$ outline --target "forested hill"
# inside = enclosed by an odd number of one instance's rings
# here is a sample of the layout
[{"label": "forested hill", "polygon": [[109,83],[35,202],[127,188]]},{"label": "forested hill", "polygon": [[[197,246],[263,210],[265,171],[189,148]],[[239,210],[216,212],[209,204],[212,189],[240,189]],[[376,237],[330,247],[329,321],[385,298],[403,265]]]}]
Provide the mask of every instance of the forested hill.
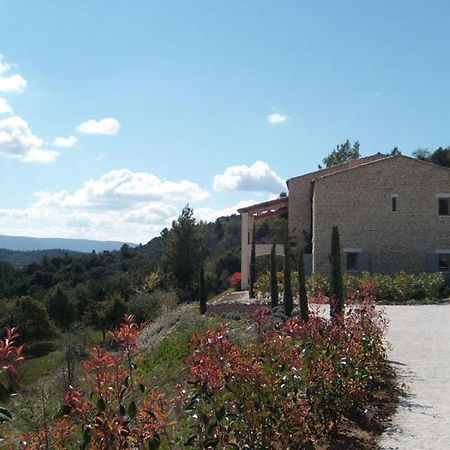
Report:
[{"label": "forested hill", "polygon": [[[0,235],[0,248],[11,250],[24,251],[45,250],[58,249],[79,252],[89,253],[93,251],[97,252],[118,250],[125,242],[111,241],[104,241],[85,239],[50,238],[42,238],[19,236],[14,236]],[[126,243],[130,246],[136,246],[132,243]]]},{"label": "forested hill", "polygon": [[[202,263],[205,269],[208,296],[222,291],[230,287],[230,275],[240,271],[241,220],[239,215],[222,217],[211,223],[196,222],[192,209],[185,207],[170,229],[164,229],[159,236],[135,248],[124,245],[117,251],[78,255],[68,254],[44,255],[40,261],[18,268],[8,263],[0,262],[0,326],[6,324],[22,326],[27,341],[33,342],[50,339],[58,329],[63,331],[75,323],[103,330],[116,326],[126,312],[132,313],[143,319],[149,319],[156,306],[162,302],[173,302],[196,301],[198,297],[199,270]],[[277,236],[278,241],[284,234],[287,222],[282,218],[273,218],[258,224],[256,235],[259,242],[270,242]]]},{"label": "forested hill", "polygon": [[41,250],[27,251],[9,250],[11,249],[0,248],[0,261],[8,263],[17,268],[23,267],[28,265],[34,263],[40,262],[44,256],[49,257],[47,258],[61,257],[67,254],[74,257],[80,257],[86,254],[84,253],[59,249]]}]

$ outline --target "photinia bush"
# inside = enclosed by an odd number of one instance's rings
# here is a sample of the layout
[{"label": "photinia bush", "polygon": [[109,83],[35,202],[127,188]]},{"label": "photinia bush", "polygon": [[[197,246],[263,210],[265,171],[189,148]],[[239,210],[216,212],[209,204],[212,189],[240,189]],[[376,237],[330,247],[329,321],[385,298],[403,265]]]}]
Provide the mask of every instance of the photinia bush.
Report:
[{"label": "photinia bush", "polygon": [[234,341],[226,324],[191,337],[191,353],[187,361],[188,374],[184,384],[166,396],[155,389],[148,391],[136,373],[136,365],[139,361],[137,344],[140,328],[131,316],[126,316],[119,329],[110,336],[117,346],[117,351],[108,351],[98,347],[94,348],[91,357],[83,363],[85,389],[70,388],[65,397],[63,410],[58,421],[22,438],[22,449],[157,449],[162,441],[165,448],[239,449],[244,448],[312,448],[335,430],[346,416],[356,411],[362,412],[369,404],[371,393],[382,383],[387,372],[387,365],[383,337],[387,322],[373,303],[373,286],[368,282],[364,288],[353,292],[346,302],[350,305],[339,319],[332,320],[320,312],[320,306],[312,310],[307,323],[296,316],[282,322],[266,309],[259,310],[254,319],[254,338],[244,346]]},{"label": "photinia bush", "polygon": [[237,290],[240,289],[241,283],[241,272],[234,272],[230,277],[229,281],[231,286],[235,289]]}]

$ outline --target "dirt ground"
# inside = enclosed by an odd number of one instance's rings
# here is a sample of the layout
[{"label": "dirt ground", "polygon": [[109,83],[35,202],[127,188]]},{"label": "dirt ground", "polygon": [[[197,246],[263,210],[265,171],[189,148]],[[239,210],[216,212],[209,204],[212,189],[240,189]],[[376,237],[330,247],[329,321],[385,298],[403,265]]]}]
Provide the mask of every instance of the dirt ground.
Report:
[{"label": "dirt ground", "polygon": [[387,338],[391,345],[390,359],[400,376],[400,382],[405,384],[406,397],[401,399],[397,412],[393,417],[392,424],[381,438],[380,445],[382,449],[428,449],[437,450],[450,448],[450,305],[397,306],[386,306],[385,309],[390,322]]}]

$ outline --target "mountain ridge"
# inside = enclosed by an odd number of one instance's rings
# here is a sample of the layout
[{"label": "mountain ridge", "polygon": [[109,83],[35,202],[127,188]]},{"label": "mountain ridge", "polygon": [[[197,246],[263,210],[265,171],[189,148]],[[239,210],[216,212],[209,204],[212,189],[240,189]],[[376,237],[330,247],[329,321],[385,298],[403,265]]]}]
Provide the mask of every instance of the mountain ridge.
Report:
[{"label": "mountain ridge", "polygon": [[100,252],[117,250],[121,248],[124,243],[133,248],[138,245],[134,243],[119,241],[108,241],[84,239],[62,238],[46,238],[23,236],[0,235],[0,248],[9,250],[22,251],[51,250],[65,250],[84,253],[89,253],[93,251]]}]

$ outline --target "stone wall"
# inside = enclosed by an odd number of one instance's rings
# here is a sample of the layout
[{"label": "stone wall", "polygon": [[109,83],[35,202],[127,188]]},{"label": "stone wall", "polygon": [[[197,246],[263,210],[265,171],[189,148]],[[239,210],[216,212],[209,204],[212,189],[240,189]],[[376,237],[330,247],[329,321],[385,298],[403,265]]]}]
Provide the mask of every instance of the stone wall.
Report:
[{"label": "stone wall", "polygon": [[333,173],[337,172],[386,157],[385,155],[380,153],[355,160],[336,166],[319,170],[315,172],[310,173],[289,179],[287,183],[289,191],[289,225],[290,235],[295,237],[307,247],[312,237],[311,220],[311,207],[312,183],[314,179]]},{"label": "stone wall", "polygon": [[[411,272],[427,271],[429,267],[429,255],[435,253],[437,249],[450,249],[450,216],[438,216],[438,200],[435,194],[444,193],[450,194],[450,170],[428,163],[401,156],[395,156],[316,179],[314,183],[313,210],[313,270],[327,275],[330,269],[329,259],[331,231],[334,224],[339,227],[342,249],[360,250],[364,257],[365,268],[373,272],[396,272],[400,270]],[[293,212],[290,204],[290,227],[305,226],[297,211]],[[392,212],[392,196],[397,196],[397,212]],[[343,255],[343,268],[345,268],[345,255]]]}]

